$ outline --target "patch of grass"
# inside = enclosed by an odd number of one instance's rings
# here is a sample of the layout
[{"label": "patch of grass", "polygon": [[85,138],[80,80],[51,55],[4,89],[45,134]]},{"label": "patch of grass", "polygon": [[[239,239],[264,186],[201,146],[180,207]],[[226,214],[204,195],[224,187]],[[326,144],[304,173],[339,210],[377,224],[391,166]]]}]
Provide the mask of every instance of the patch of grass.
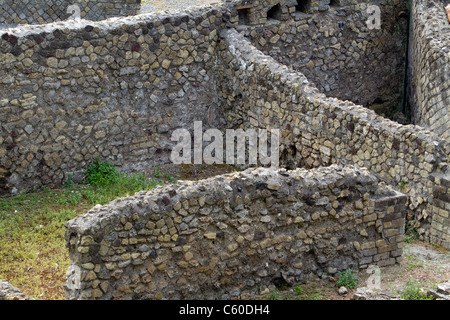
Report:
[{"label": "patch of grass", "polygon": [[324,295],[321,289],[307,289],[300,287],[302,286],[297,286],[294,288],[294,292],[296,293],[293,297],[293,299],[298,300],[320,300],[324,299]]},{"label": "patch of grass", "polygon": [[273,290],[267,297],[268,300],[320,300],[324,299],[324,295],[321,289],[313,288],[315,289],[309,289],[303,288],[298,285],[291,291],[285,291],[277,289]]},{"label": "patch of grass", "polygon": [[70,188],[74,186],[75,184],[73,180],[73,173],[68,173],[67,179],[66,180],[63,185],[63,187],[68,188]]},{"label": "patch of grass", "polygon": [[406,286],[400,293],[400,297],[405,300],[432,300],[433,298],[432,296],[428,296],[420,287],[420,285],[416,282],[411,280],[407,282]]},{"label": "patch of grass", "polygon": [[78,185],[74,184],[69,174],[62,189],[53,189],[45,188],[41,191],[0,199],[0,279],[6,280],[35,299],[47,299],[51,300],[64,299],[65,273],[69,265],[69,259],[68,252],[65,246],[65,223],[97,204],[105,204],[119,197],[128,196],[142,190],[149,190],[160,184],[168,182],[175,183],[177,178],[163,172],[159,178],[149,177],[143,173],[127,174],[121,173],[111,164],[97,159],[86,171],[86,183]]},{"label": "patch of grass", "polygon": [[359,280],[357,275],[354,273],[352,269],[347,269],[347,270],[339,272],[338,274],[337,285],[339,288],[343,286],[349,289],[355,289],[357,285]]},{"label": "patch of grass", "polygon": [[284,300],[283,297],[282,297],[277,289],[276,289],[272,291],[268,297],[269,300]]},{"label": "patch of grass", "polygon": [[24,195],[0,200],[0,278],[8,281],[23,291],[36,299],[63,299],[62,287],[65,281],[64,276],[69,264],[69,260],[64,238],[64,223],[71,219],[84,210],[74,208],[70,205],[62,206],[56,201],[55,195],[60,195],[59,191],[53,192],[42,192]]},{"label": "patch of grass", "polygon": [[418,240],[419,238],[419,234],[417,230],[411,227],[408,227],[406,231],[404,236],[404,240],[406,243],[410,243],[415,240]]},{"label": "patch of grass", "polygon": [[113,166],[113,164],[107,161],[101,161],[100,158],[96,158],[93,163],[89,165],[85,172],[85,183],[94,186],[105,186],[116,182],[120,175],[117,168]]},{"label": "patch of grass", "polygon": [[419,260],[417,257],[410,255],[406,256],[409,262],[410,261],[405,267],[410,270],[417,268],[423,268],[424,264],[423,265],[423,261]]}]

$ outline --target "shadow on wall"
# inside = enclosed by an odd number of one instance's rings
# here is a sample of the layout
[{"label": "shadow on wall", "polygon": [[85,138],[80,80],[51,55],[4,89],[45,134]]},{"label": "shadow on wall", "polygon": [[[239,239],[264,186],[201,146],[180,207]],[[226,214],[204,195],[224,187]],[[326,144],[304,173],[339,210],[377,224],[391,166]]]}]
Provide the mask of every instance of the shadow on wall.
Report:
[{"label": "shadow on wall", "polygon": [[394,5],[384,2],[376,2],[381,15],[383,23],[380,28],[372,28],[371,17],[378,11],[370,11],[370,3],[358,7],[344,1],[323,2],[300,1],[283,1],[271,7],[265,8],[263,2],[248,6],[237,7],[238,14],[247,17],[239,20],[239,31],[250,39],[255,46],[281,63],[301,72],[322,92],[328,96],[351,101],[369,108],[390,119],[406,124],[408,113],[402,108],[404,89],[404,82],[407,40],[407,19],[405,2]]}]

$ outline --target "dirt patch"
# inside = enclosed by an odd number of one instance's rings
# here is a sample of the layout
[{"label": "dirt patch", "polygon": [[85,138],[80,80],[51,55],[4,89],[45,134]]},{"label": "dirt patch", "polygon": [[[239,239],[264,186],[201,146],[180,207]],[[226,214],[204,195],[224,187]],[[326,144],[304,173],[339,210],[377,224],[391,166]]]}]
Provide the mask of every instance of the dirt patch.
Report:
[{"label": "dirt patch", "polygon": [[449,251],[424,242],[416,241],[411,243],[405,243],[403,254],[403,259],[401,263],[393,266],[386,267],[381,269],[381,285],[382,289],[393,293],[397,293],[403,289],[408,281],[414,281],[420,284],[421,289],[427,290],[439,283],[450,281],[450,255]]},{"label": "dirt patch", "polygon": [[[390,266],[380,268],[381,282],[381,291],[398,297],[410,281],[418,286],[425,292],[436,287],[437,284],[450,281],[450,252],[446,250],[421,241],[415,241],[411,243],[405,243],[403,254],[403,259],[400,263]],[[338,294],[337,280],[337,276],[324,279],[319,279],[302,283],[296,284],[289,288],[280,289],[273,286],[269,286],[265,293],[254,296],[257,299],[286,300],[352,300],[357,288],[351,289],[344,295]],[[358,283],[357,287],[367,287],[368,278],[373,274],[364,269],[356,271],[358,279]]]}]

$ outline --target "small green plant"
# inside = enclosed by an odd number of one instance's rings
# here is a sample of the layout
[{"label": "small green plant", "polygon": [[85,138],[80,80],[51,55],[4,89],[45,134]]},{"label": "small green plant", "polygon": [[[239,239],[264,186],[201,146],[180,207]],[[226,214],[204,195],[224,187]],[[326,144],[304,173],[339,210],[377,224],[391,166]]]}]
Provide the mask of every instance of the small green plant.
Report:
[{"label": "small green plant", "polygon": [[69,191],[62,193],[57,199],[57,203],[62,205],[65,204],[76,205],[80,204],[83,198],[82,194],[80,192],[76,191]]},{"label": "small green plant", "polygon": [[407,183],[407,181],[403,179],[402,178],[398,186],[399,187],[400,191],[404,191],[406,187]]},{"label": "small green plant", "polygon": [[165,172],[164,177],[168,182],[173,184],[177,183],[177,176],[173,176],[169,173],[166,173]]},{"label": "small green plant", "polygon": [[157,166],[157,167],[154,172],[154,177],[157,178],[161,178],[162,176],[162,175],[161,171],[160,166]]},{"label": "small green plant", "polygon": [[340,287],[344,286],[345,287],[349,289],[355,289],[358,283],[358,278],[356,274],[354,273],[352,269],[347,269],[347,270],[339,272],[338,275],[337,286]]},{"label": "small green plant", "polygon": [[75,183],[73,181],[73,173],[69,173],[67,174],[67,178],[64,182],[63,187],[65,188],[69,188],[73,187]]},{"label": "small green plant", "polygon": [[105,161],[100,161],[98,156],[90,166],[85,170],[85,183],[89,184],[93,186],[102,186],[109,185],[117,181],[120,175],[116,167],[114,167],[112,163]]},{"label": "small green plant", "polygon": [[406,243],[410,243],[415,240],[418,240],[419,238],[419,234],[417,230],[411,227],[408,227],[406,231],[404,236],[404,240]]},{"label": "small green plant", "polygon": [[297,286],[294,288],[294,292],[298,294],[303,294],[305,292],[303,288],[301,286]]},{"label": "small green plant", "polygon": [[283,300],[283,297],[280,295],[278,290],[276,289],[268,296],[269,300]]},{"label": "small green plant", "polygon": [[422,268],[424,267],[424,263],[416,257],[411,255],[405,257],[411,262],[407,264],[406,267],[407,269],[411,270],[417,268]]},{"label": "small green plant", "polygon": [[82,194],[77,191],[78,192],[74,192],[68,195],[67,200],[68,203],[72,205],[77,205],[81,203],[82,199],[83,199]]},{"label": "small green plant", "polygon": [[407,282],[406,286],[400,294],[400,297],[405,300],[431,300],[434,298],[430,295],[428,295],[420,288],[419,284],[414,281],[411,280]]}]

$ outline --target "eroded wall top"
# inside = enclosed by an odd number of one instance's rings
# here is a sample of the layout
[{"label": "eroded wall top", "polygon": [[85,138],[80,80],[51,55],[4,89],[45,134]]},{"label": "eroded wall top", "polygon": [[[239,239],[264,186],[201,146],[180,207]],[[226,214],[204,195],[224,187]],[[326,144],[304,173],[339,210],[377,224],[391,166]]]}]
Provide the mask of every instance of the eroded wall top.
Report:
[{"label": "eroded wall top", "polygon": [[333,166],[309,171],[301,169],[290,171],[259,168],[194,182],[186,181],[145,192],[141,192],[132,197],[118,199],[105,206],[98,206],[67,223],[66,238],[72,264],[68,273],[67,294],[68,299],[225,299],[239,296],[246,291],[257,289],[279,279],[292,284],[310,277],[375,264],[381,266],[393,264],[401,258],[403,242],[405,195],[379,184],[378,180],[363,168]]},{"label": "eroded wall top", "polygon": [[137,14],[140,10],[141,0],[40,0],[36,1],[26,0],[0,0],[0,24],[40,24],[64,20],[75,17],[96,21],[108,18],[114,16],[125,16]]}]

